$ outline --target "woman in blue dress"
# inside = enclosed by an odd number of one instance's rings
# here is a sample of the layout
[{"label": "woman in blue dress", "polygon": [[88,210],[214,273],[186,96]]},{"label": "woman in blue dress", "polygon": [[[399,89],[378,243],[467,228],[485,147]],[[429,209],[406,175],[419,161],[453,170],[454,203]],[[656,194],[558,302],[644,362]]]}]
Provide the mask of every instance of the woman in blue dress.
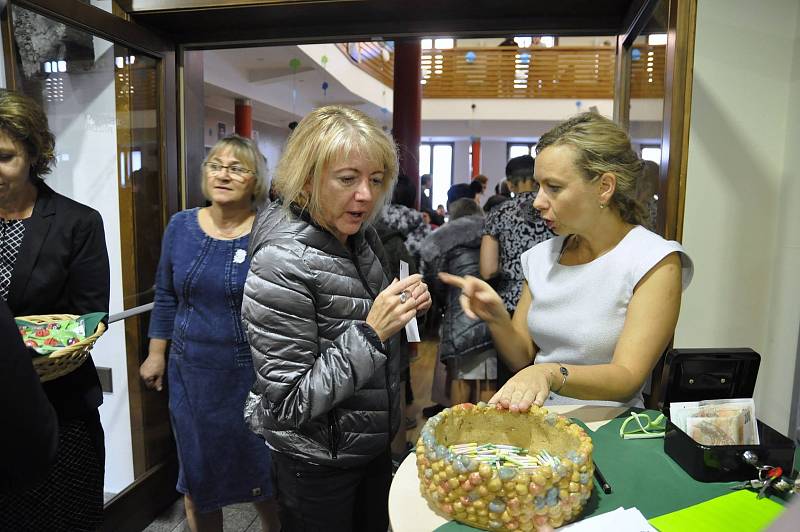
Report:
[{"label": "woman in blue dress", "polygon": [[[263,531],[278,530],[279,526],[270,478],[270,454],[262,440],[246,428],[242,413],[245,399],[255,377],[251,354],[241,323],[242,292],[250,261],[247,251],[256,205],[264,199],[267,191],[264,159],[253,141],[236,135],[221,140],[212,148],[203,164],[203,192],[211,206],[179,212],[173,216],[165,232],[157,277],[155,302],[149,329],[149,355],[140,368],[140,375],[148,387],[161,391],[166,365],[169,387],[169,407],[180,463],[177,490],[184,494],[187,520],[192,531],[222,531],[222,507],[233,503],[252,502],[258,511]],[[171,344],[167,365],[166,358],[168,340]]]}]

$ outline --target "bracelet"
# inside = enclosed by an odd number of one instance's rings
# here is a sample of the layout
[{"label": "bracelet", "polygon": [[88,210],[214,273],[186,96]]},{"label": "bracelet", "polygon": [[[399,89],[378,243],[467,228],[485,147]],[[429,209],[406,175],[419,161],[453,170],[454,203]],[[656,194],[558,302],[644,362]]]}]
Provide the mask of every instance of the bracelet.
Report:
[{"label": "bracelet", "polygon": [[561,364],[562,363],[557,363],[559,366],[559,371],[562,377],[562,381],[561,384],[557,390],[551,390],[557,393],[563,388],[566,383],[569,373],[568,369]]}]

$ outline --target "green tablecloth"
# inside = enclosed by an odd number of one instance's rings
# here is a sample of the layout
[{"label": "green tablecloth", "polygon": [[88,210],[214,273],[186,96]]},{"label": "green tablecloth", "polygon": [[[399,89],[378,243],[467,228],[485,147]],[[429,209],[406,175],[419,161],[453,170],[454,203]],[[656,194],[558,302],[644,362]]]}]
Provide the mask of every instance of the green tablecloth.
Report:
[{"label": "green tablecloth", "polygon": [[[594,432],[586,428],[594,443],[593,459],[612,488],[612,494],[604,494],[595,483],[593,493],[584,510],[583,517],[601,514],[622,507],[626,508],[635,507],[648,519],[675,511],[730,493],[735,482],[721,483],[705,483],[696,481],[665,453],[663,439],[622,440],[619,436],[619,429],[628,412],[608,423]],[[465,532],[477,529],[452,521],[436,529],[437,532]],[[799,463],[799,448],[796,452],[795,468]],[[653,419],[659,412],[647,411]],[[780,498],[774,498],[779,502],[784,503]]]}]

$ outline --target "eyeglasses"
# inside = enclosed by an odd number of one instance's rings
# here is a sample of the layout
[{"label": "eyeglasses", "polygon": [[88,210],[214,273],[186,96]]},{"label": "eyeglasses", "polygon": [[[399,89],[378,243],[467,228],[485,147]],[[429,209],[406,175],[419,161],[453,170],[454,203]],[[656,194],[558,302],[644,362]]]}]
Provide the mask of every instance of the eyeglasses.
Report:
[{"label": "eyeglasses", "polygon": [[228,170],[229,175],[232,177],[237,176],[241,178],[246,178],[254,175],[254,171],[239,165],[224,165],[213,162],[206,162],[204,165],[210,173],[217,174],[221,174],[223,170]]}]

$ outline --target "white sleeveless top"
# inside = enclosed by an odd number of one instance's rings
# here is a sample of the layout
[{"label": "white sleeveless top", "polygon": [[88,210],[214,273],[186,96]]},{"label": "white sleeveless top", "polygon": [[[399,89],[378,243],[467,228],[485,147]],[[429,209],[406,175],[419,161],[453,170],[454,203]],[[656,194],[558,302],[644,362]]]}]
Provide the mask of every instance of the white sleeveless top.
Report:
[{"label": "white sleeveless top", "polygon": [[[670,253],[678,252],[682,262],[682,286],[685,291],[693,276],[693,263],[678,242],[666,240],[641,226],[636,226],[610,251],[587,264],[568,266],[559,264],[559,258],[566,236],[559,236],[538,244],[521,255],[522,269],[532,295],[532,301],[527,320],[530,333],[539,349],[534,363],[558,362],[565,364],[590,365],[610,363],[622,329],[633,290],[642,277]],[[625,403],[609,401],[588,401],[561,396],[552,392],[546,404],[592,404],[616,406],[644,406],[640,390]]]}]

